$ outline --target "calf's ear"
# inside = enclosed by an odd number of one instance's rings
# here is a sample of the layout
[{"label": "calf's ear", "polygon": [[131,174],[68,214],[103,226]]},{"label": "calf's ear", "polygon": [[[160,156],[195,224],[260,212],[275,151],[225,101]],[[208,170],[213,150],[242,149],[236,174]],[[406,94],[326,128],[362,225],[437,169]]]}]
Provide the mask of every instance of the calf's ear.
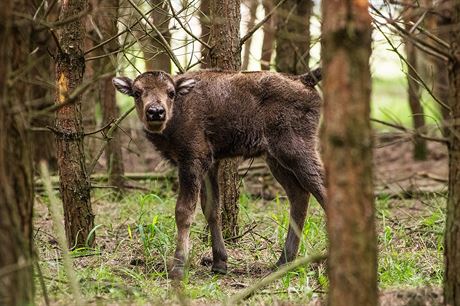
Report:
[{"label": "calf's ear", "polygon": [[120,92],[126,95],[130,96],[134,96],[132,87],[132,83],[133,83],[131,79],[127,77],[114,77],[112,80],[112,82],[115,88]]},{"label": "calf's ear", "polygon": [[197,82],[195,79],[191,79],[183,78],[185,79],[181,79],[176,82],[176,93],[180,95],[185,95],[189,93],[195,86]]}]

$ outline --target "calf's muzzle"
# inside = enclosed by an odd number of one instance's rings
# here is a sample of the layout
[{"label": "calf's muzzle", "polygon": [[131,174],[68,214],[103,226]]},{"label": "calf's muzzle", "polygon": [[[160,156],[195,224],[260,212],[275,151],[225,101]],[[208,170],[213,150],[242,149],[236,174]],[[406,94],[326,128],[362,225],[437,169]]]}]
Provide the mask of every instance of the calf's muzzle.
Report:
[{"label": "calf's muzzle", "polygon": [[164,121],[165,119],[165,115],[166,113],[164,107],[163,107],[159,105],[151,105],[146,108],[146,117],[147,121]]}]

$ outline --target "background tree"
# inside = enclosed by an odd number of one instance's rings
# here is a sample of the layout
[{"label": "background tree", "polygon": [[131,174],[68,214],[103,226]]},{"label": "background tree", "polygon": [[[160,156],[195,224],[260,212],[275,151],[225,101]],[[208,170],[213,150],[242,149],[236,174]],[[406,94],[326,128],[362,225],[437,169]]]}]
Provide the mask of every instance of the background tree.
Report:
[{"label": "background tree", "polygon": [[[171,60],[168,54],[163,49],[161,45],[155,37],[154,35],[148,37],[148,39],[142,40],[142,47],[145,60],[146,70],[162,70],[171,73]],[[155,24],[166,40],[170,45],[171,38],[171,34],[169,30],[169,22],[171,14],[169,10],[169,6],[168,1],[162,0],[148,0],[152,10],[149,17],[152,23]]]},{"label": "background tree", "polygon": [[[271,16],[269,20],[263,25],[263,31],[264,35],[263,39],[261,59],[261,70],[270,70],[271,62],[274,46],[276,18],[276,14]],[[262,3],[264,10],[265,15],[267,15],[272,11],[274,7],[273,0],[262,0]]]},{"label": "background tree", "polygon": [[[245,4],[249,10],[249,19],[248,19],[246,27],[248,30],[253,28],[255,24],[256,18],[257,9],[259,5],[259,1],[257,0],[245,0]],[[245,42],[243,51],[242,70],[248,70],[252,41],[252,36]]]},{"label": "background tree", "polygon": [[310,19],[313,3],[311,0],[287,0],[276,10],[276,31],[275,35],[276,43],[276,50],[275,63],[277,71],[295,74],[305,73],[309,69],[310,31]]},{"label": "background tree", "polygon": [[[64,208],[64,219],[67,239],[70,247],[86,245],[88,236],[94,225],[94,216],[92,212],[90,198],[90,182],[86,172],[83,138],[83,131],[81,109],[81,95],[73,93],[82,83],[85,65],[85,61],[83,53],[83,42],[85,35],[85,30],[83,21],[79,18],[74,21],[65,23],[60,32],[58,53],[56,57],[56,86],[57,90],[55,103],[59,107],[56,113],[55,130],[57,147],[58,165],[60,180],[60,190]],[[88,4],[87,0],[62,1],[59,20],[65,20],[86,10]],[[94,238],[87,241],[91,247]]]},{"label": "background tree", "polygon": [[0,186],[0,305],[33,305],[34,285],[33,287],[32,230],[33,203],[34,199],[33,186],[32,158],[30,150],[30,142],[27,127],[27,113],[24,105],[30,98],[29,91],[23,76],[18,78],[19,73],[28,62],[30,30],[31,25],[13,13],[26,13],[27,6],[25,0],[7,0],[2,2],[2,8],[0,12],[0,38],[3,44],[0,53]]},{"label": "background tree", "polygon": [[460,226],[459,222],[460,216],[460,117],[460,11],[460,0],[446,0],[438,8],[447,8],[447,10],[441,10],[444,17],[450,19],[449,27],[450,31],[449,35],[450,51],[451,57],[448,65],[450,89],[450,94],[449,105],[451,109],[450,115],[450,119],[447,123],[449,128],[449,171],[448,196],[446,218],[445,247],[445,268],[444,291],[444,303],[447,305],[460,305]]},{"label": "background tree", "polygon": [[328,265],[329,285],[329,305],[377,305],[377,252],[374,219],[374,204],[372,174],[372,138],[370,124],[370,94],[371,84],[369,62],[371,51],[371,22],[367,1],[356,1],[348,0],[340,1],[324,0],[322,4],[323,23],[322,28],[322,56],[324,75],[323,89],[324,97],[324,152],[323,156],[326,170],[326,184],[328,192],[327,211],[327,226],[329,237]]},{"label": "background tree", "polygon": [[[54,79],[54,63],[49,53],[55,53],[55,45],[48,29],[36,23],[32,23],[33,29],[30,34],[31,45],[36,48],[34,54],[34,58],[38,60],[34,65],[30,74],[31,88],[30,92],[31,96],[30,111],[31,116],[30,123],[31,127],[34,128],[32,137],[30,138],[32,146],[34,164],[37,165],[40,160],[46,160],[49,166],[53,171],[57,171],[56,149],[54,136],[47,128],[47,126],[52,126],[54,119],[54,113],[43,111],[47,108],[53,105],[54,88],[49,84],[50,80]],[[43,1],[38,0],[34,0],[33,3],[34,10],[40,13],[36,17],[48,20],[56,20],[58,12],[59,4],[56,2],[46,9],[42,10],[38,9]],[[40,116],[33,116],[36,112],[40,112]]]},{"label": "background tree", "polygon": [[[200,0],[199,17],[201,29],[201,40],[209,43],[210,37],[210,29],[211,25],[210,14],[210,0]],[[210,68],[209,57],[209,49],[205,46],[201,44],[201,58],[202,62],[200,66],[202,68]]]},{"label": "background tree", "polygon": [[[425,124],[424,110],[420,100],[421,96],[421,89],[417,79],[418,59],[418,51],[415,45],[409,36],[404,39],[407,61],[408,99],[412,115],[413,127],[416,131],[421,132]],[[427,145],[426,140],[415,134],[414,139],[413,156],[415,160],[427,160]],[[413,25],[409,22],[416,22],[419,17],[411,5],[413,3],[408,3],[408,6],[403,14],[406,29],[409,33]]]},{"label": "background tree", "polygon": [[[211,24],[209,41],[212,48],[205,62],[209,62],[210,67],[220,68],[226,70],[239,70],[241,66],[240,45],[240,4],[240,0],[223,0],[225,1],[209,0]],[[222,227],[224,238],[234,237],[238,235],[238,201],[239,197],[238,182],[238,159],[228,159],[220,162],[219,171],[219,185],[220,201],[222,209]]]},{"label": "background tree", "polygon": [[[115,89],[111,81],[116,74],[117,64],[117,60],[116,56],[106,56],[95,62],[97,75],[108,75],[99,81],[99,86],[96,91],[96,95],[101,105],[102,115],[102,125],[105,126],[114,121],[120,116],[120,112],[116,102]],[[119,0],[92,0],[95,19],[95,24],[98,29],[99,37],[99,41],[105,41],[114,36],[118,33],[117,23],[118,17]],[[119,129],[115,129],[112,134],[112,138],[108,139],[108,143],[105,150],[106,163],[107,167],[109,185],[117,187],[119,191],[123,191],[124,187],[124,170],[121,137]],[[94,55],[101,55],[108,54],[120,48],[118,40],[114,39],[101,48],[97,49]],[[106,132],[110,128],[105,128]]]}]

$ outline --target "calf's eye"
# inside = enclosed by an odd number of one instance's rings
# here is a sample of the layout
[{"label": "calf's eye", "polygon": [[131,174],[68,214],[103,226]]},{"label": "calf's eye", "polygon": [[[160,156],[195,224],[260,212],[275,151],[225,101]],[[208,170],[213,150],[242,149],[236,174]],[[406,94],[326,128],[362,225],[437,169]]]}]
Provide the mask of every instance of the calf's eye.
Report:
[{"label": "calf's eye", "polygon": [[175,92],[173,91],[169,91],[168,93],[168,97],[171,99],[173,99],[175,96]]},{"label": "calf's eye", "polygon": [[139,91],[135,91],[133,92],[133,96],[135,99],[139,99],[141,97],[141,93]]}]

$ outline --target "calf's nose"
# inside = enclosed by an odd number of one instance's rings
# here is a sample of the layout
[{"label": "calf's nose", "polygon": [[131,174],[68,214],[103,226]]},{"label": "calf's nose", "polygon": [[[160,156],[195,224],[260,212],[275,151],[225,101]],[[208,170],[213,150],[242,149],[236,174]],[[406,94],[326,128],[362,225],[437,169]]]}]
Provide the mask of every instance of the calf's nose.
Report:
[{"label": "calf's nose", "polygon": [[161,106],[150,106],[146,111],[146,116],[148,121],[160,121],[165,119],[165,109]]}]

